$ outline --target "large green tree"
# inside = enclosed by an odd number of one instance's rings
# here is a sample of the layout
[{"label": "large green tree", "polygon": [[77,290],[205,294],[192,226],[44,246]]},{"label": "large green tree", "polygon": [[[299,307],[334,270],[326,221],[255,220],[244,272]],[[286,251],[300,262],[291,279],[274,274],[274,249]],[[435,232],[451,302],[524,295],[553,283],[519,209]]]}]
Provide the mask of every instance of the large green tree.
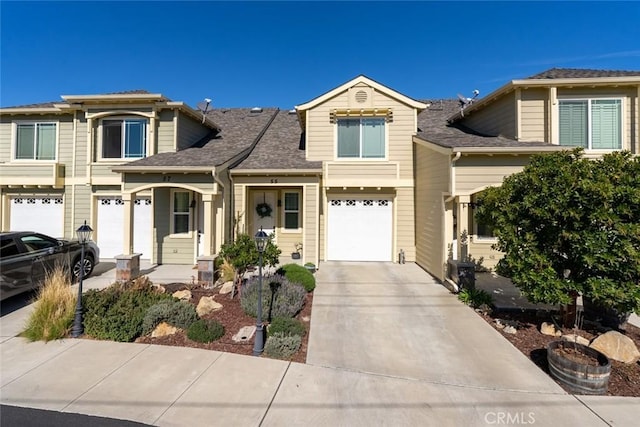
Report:
[{"label": "large green tree", "polygon": [[511,278],[514,283],[531,302],[571,305],[579,293],[601,306],[615,309],[621,312],[640,311],[640,159],[627,152],[615,152],[598,159],[585,158],[582,149],[567,151],[533,156],[529,165],[520,172],[505,178],[502,186],[486,189],[477,213],[477,218],[493,225],[498,241],[495,248],[506,253],[496,266],[499,273]]}]

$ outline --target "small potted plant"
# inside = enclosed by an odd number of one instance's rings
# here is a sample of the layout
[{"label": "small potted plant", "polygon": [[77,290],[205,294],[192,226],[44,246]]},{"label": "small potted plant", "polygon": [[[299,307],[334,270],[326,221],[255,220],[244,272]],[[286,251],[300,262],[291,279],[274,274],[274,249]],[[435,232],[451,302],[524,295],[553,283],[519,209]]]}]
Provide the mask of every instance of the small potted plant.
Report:
[{"label": "small potted plant", "polygon": [[304,266],[305,268],[312,273],[315,273],[316,269],[316,265],[310,262],[308,262],[304,264]]},{"label": "small potted plant", "polygon": [[294,244],[295,250],[296,251],[291,254],[292,259],[296,259],[296,260],[301,258],[301,254],[302,248],[303,247],[302,243],[299,242]]}]

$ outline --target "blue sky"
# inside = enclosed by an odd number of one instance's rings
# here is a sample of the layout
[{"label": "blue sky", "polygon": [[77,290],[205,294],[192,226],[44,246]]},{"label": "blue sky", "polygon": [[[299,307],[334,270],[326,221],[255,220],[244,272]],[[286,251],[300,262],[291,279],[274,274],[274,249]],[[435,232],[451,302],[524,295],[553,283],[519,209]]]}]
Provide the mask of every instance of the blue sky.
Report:
[{"label": "blue sky", "polygon": [[419,99],[455,98],[458,92],[471,97],[473,89],[479,89],[482,97],[513,79],[526,77],[553,67],[640,70],[640,2],[130,2],[2,2],[0,6],[0,103],[2,107],[61,99],[60,95],[94,94],[136,89],[145,89],[194,106],[205,97],[212,98],[215,107],[273,106],[287,109],[310,100],[362,73],[408,96]]}]

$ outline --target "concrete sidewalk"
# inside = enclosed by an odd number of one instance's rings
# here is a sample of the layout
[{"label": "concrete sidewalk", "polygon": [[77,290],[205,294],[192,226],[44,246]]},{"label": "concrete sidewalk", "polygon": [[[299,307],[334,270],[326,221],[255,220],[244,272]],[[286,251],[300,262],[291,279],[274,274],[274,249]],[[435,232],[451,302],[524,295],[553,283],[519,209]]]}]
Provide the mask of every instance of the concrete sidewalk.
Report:
[{"label": "concrete sidewalk", "polygon": [[[501,424],[525,424],[574,426],[635,425],[640,416],[640,398],[578,397],[567,394],[476,315],[414,264],[322,263],[314,299],[307,365],[197,349],[76,339],[30,343],[20,338],[5,336],[1,345],[0,399],[3,404],[101,416],[164,426],[283,426],[375,426],[379,425],[418,426],[477,426]],[[176,270],[166,277],[187,274]]]}]

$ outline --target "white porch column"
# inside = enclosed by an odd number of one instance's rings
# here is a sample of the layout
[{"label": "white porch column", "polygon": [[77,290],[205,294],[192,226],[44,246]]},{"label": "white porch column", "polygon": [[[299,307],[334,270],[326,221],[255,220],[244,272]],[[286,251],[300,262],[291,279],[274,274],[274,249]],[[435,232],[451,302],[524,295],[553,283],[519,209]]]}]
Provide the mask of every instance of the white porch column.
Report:
[{"label": "white porch column", "polygon": [[213,220],[215,225],[215,237],[213,249],[213,253],[218,253],[224,241],[224,209],[224,201],[221,193],[216,198],[215,208]]},{"label": "white porch column", "polygon": [[469,209],[470,209],[469,205],[471,197],[468,195],[458,196],[457,213],[457,250],[459,260],[463,260],[467,257],[470,231],[469,230]]},{"label": "white porch column", "polygon": [[126,193],[125,191],[122,195],[124,213],[123,232],[123,255],[129,255],[133,254],[133,234],[134,232],[133,227],[134,223],[133,219],[134,213],[134,206],[135,196],[131,193]]},{"label": "white porch column", "polygon": [[207,257],[213,255],[212,249],[215,239],[213,227],[213,209],[212,205],[213,197],[211,194],[202,194],[203,212],[203,229],[204,249],[204,253],[200,255]]}]

